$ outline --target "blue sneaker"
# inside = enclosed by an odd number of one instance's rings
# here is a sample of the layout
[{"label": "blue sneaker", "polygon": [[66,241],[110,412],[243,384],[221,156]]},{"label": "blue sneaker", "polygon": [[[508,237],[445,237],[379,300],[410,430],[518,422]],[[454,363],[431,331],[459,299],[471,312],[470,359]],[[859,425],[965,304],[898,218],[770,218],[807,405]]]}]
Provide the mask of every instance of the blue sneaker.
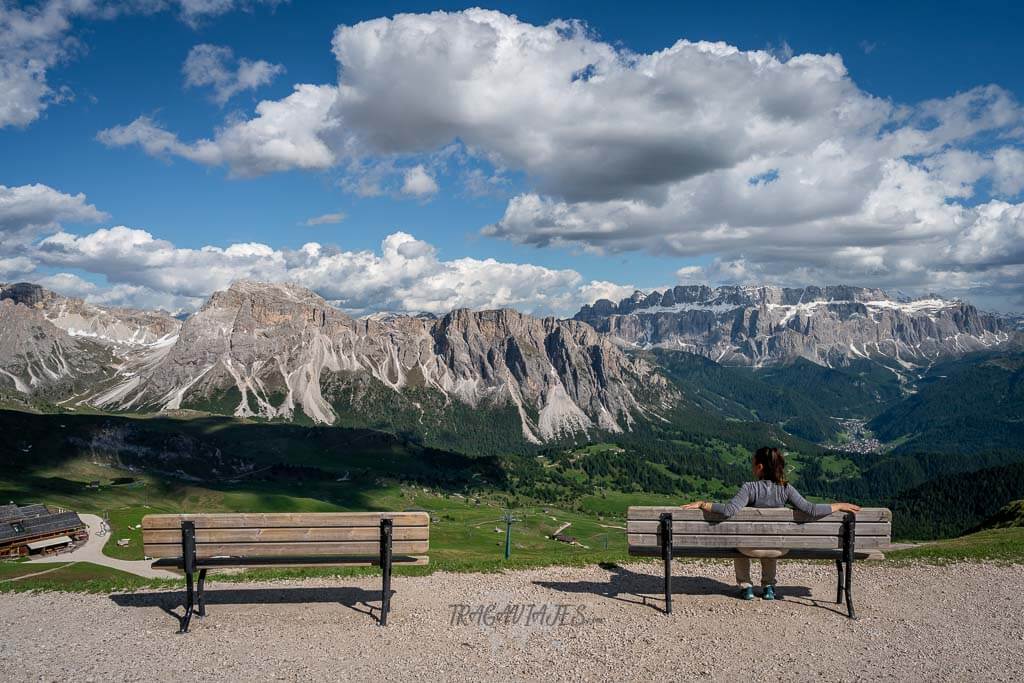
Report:
[{"label": "blue sneaker", "polygon": [[763,600],[775,600],[776,598],[773,585],[768,585],[764,587],[762,597]]},{"label": "blue sneaker", "polygon": [[755,596],[754,597],[754,592],[752,587],[748,587],[741,589],[739,596],[741,600],[753,600]]}]

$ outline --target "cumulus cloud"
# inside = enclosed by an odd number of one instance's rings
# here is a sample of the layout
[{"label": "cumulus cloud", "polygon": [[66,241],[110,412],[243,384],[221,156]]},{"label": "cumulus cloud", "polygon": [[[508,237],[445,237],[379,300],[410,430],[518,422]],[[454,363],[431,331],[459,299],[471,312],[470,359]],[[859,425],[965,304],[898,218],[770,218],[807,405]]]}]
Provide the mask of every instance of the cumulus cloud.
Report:
[{"label": "cumulus cloud", "polygon": [[612,282],[594,280],[580,287],[579,305],[591,304],[600,299],[606,299],[614,301],[618,301],[631,295],[637,288],[632,285],[623,285]]},{"label": "cumulus cloud", "polygon": [[1020,195],[1024,190],[1024,149],[1005,147],[996,151],[993,155],[993,180],[996,191],[1006,196]]},{"label": "cumulus cloud", "polygon": [[348,251],[311,242],[296,250],[276,249],[260,243],[243,243],[222,247],[182,248],[142,230],[118,226],[80,235],[61,232],[42,240],[31,256],[39,263],[50,267],[101,274],[115,289],[98,291],[62,276],[66,290],[78,285],[77,293],[92,301],[136,305],[142,300],[157,301],[163,308],[195,308],[206,296],[240,278],[295,282],[312,289],[352,313],[383,311],[444,313],[459,307],[480,308],[510,307],[542,314],[571,314],[594,286],[602,285],[601,293],[610,293],[610,282],[584,285],[578,272],[486,259],[441,259],[434,246],[399,231],[384,238],[379,251]]},{"label": "cumulus cloud", "polygon": [[17,256],[15,257],[0,257],[0,281],[18,280],[23,279],[35,270],[35,262],[28,258],[23,256]]},{"label": "cumulus cloud", "polygon": [[68,36],[72,18],[87,8],[80,8],[71,3],[51,1],[36,6],[20,7],[0,3],[0,101],[0,128],[8,126],[25,126],[36,120],[49,104],[61,99],[60,89],[54,89],[47,81],[48,70],[74,53],[78,44]]},{"label": "cumulus cloud", "polygon": [[438,186],[435,180],[421,163],[405,171],[402,192],[405,194],[420,197],[430,196],[438,191]]},{"label": "cumulus cloud", "polygon": [[108,307],[123,307],[147,310],[161,310],[174,314],[192,312],[202,305],[203,299],[199,298],[178,296],[137,285],[121,284],[110,286],[93,282],[73,273],[60,272],[54,274],[33,278],[34,282],[65,296],[80,298],[92,304]]},{"label": "cumulus cloud", "polygon": [[341,223],[346,218],[346,214],[343,212],[337,212],[324,214],[307,219],[304,224],[307,226],[314,226],[336,224]]},{"label": "cumulus cloud", "polygon": [[365,195],[387,192],[385,178],[399,169],[405,174],[401,187],[435,191],[424,177],[411,184],[417,166],[455,141],[481,165],[522,177],[527,187],[509,200],[504,213],[484,234],[535,246],[568,245],[594,251],[639,250],[666,256],[711,258],[704,272],[718,277],[830,282],[843,280],[909,288],[1013,288],[1004,279],[1020,250],[1006,241],[1019,233],[1024,110],[1011,92],[992,84],[907,106],[874,96],[856,85],[839,54],[792,54],[777,50],[744,51],[724,43],[680,41],[659,51],[639,54],[601,40],[579,22],[558,20],[539,27],[498,12],[474,9],[376,19],[336,29],[331,46],[340,66],[338,85],[299,85],[289,99],[259,104],[254,118],[228,122],[209,139],[184,143],[165,130],[139,125],[139,134],[105,134],[112,144],[140,144],[151,153],[174,154],[245,176],[292,168],[339,168],[358,176],[341,184]]},{"label": "cumulus cloud", "polygon": [[285,71],[283,66],[262,60],[252,61],[243,57],[236,61],[232,50],[228,47],[204,44],[192,47],[183,66],[186,87],[211,87],[213,91],[213,99],[222,106],[236,94],[245,90],[254,90],[271,82]]},{"label": "cumulus cloud", "polygon": [[255,118],[219,129],[213,139],[203,139],[189,143],[184,142],[149,117],[141,116],[132,122],[101,131],[96,137],[105,145],[117,147],[138,144],[150,155],[176,155],[204,165],[228,164],[236,176],[250,176],[295,168],[308,169],[325,169],[335,165],[337,158],[329,140],[340,125],[327,116],[336,95],[336,88],[332,86],[298,85],[290,96],[280,101],[265,100],[258,104]]},{"label": "cumulus cloud", "polygon": [[61,222],[97,222],[108,216],[88,202],[85,195],[81,193],[73,195],[63,193],[42,183],[9,187],[0,184],[0,246],[9,251],[28,243],[43,234],[58,231]]}]

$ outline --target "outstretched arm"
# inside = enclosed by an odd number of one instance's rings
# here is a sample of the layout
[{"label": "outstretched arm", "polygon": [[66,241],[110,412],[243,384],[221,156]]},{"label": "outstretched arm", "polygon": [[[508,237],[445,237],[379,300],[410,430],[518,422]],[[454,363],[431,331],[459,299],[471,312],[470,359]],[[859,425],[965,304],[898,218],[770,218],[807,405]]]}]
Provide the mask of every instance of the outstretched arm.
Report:
[{"label": "outstretched arm", "polygon": [[786,489],[787,493],[787,502],[791,504],[794,508],[812,517],[822,517],[834,512],[840,511],[847,512],[856,512],[860,510],[859,506],[850,503],[816,504],[807,501],[792,485],[787,485]]},{"label": "outstretched arm", "polygon": [[699,509],[714,512],[725,516],[726,518],[734,516],[739,510],[745,507],[749,501],[750,495],[747,484],[744,484],[733,498],[726,504],[698,501],[681,506],[685,509]]}]

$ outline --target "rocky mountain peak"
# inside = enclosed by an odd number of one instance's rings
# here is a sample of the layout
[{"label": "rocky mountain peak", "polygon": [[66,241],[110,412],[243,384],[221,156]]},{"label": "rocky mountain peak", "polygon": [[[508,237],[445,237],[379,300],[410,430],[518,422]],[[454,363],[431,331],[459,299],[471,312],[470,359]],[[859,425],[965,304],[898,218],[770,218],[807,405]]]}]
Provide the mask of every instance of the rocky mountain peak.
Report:
[{"label": "rocky mountain peak", "polygon": [[0,283],[0,300],[8,300],[31,307],[43,305],[47,301],[55,297],[55,294],[39,285],[25,282],[5,284]]},{"label": "rocky mountain peak", "polygon": [[194,325],[204,318],[229,320],[233,326],[248,325],[261,328],[271,328],[282,325],[296,326],[313,325],[325,325],[329,321],[346,321],[351,319],[313,291],[291,283],[269,283],[250,280],[234,281],[226,290],[214,292],[197,314],[192,317],[197,319]]},{"label": "rocky mountain peak", "polygon": [[[441,317],[392,315],[353,319],[313,292],[295,285],[240,281],[212,295],[200,311],[188,318],[170,346],[137,367],[123,367],[120,381],[85,399],[90,405],[112,409],[171,410],[193,407],[222,410],[238,416],[293,419],[301,415],[318,423],[335,423],[340,415],[363,409],[369,395],[392,394],[388,400],[407,406],[402,410],[452,410],[458,402],[479,410],[512,410],[520,421],[523,440],[539,443],[595,430],[620,431],[630,428],[643,407],[638,394],[663,402],[671,399],[673,391],[647,362],[629,357],[610,339],[583,322],[533,317],[511,309],[476,311],[459,308]],[[440,418],[424,415],[417,424]]]}]

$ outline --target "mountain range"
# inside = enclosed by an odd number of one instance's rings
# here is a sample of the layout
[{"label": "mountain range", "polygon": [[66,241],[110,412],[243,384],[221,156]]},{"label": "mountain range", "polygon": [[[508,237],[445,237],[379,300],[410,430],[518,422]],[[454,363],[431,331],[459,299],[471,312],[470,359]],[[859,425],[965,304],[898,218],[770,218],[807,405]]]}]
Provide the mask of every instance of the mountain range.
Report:
[{"label": "mountain range", "polygon": [[[943,384],[927,372],[959,358],[955,381],[970,387],[973,357],[1013,346],[1016,322],[962,302],[931,297],[914,300],[893,299],[881,290],[855,287],[683,287],[585,306],[572,320],[533,317],[513,310],[455,310],[443,316],[377,315],[354,319],[309,290],[294,285],[241,281],[213,294],[200,310],[183,320],[164,313],[98,306],[27,283],[0,285],[0,402],[59,404],[62,409],[125,412],[191,411],[275,420],[375,428],[424,436],[427,442],[470,452],[503,449],[514,443],[533,445],[633,431],[638,425],[667,422],[681,405],[721,419],[767,422],[810,441],[827,442],[845,429],[837,418],[875,419],[878,429],[895,441],[906,424],[921,431]],[[988,360],[981,375],[991,387],[1016,387],[1016,365]],[[1007,402],[995,416],[1012,415],[1015,408]],[[918,380],[929,392],[908,403],[916,394]]]},{"label": "mountain range", "polygon": [[[636,418],[673,400],[676,392],[647,361],[626,355],[611,339],[582,322],[530,317],[513,310],[479,311],[457,310],[439,318],[388,315],[355,320],[310,291],[293,285],[240,281],[212,295],[202,308],[183,322],[164,314],[96,307],[25,283],[0,287],[0,387],[57,400],[65,407],[85,406],[110,411],[162,411],[194,408],[246,417],[339,423],[341,413],[362,412],[417,412],[420,424],[456,405],[484,411],[514,412],[519,438],[538,444],[596,430],[614,433],[629,429]],[[404,405],[381,404],[381,394]]]},{"label": "mountain range", "polygon": [[969,353],[994,348],[1008,341],[1015,332],[1018,322],[1008,317],[982,312],[969,303],[932,296],[916,299],[895,299],[881,289],[845,286],[790,288],[767,286],[727,286],[715,288],[697,284],[644,294],[639,291],[617,303],[604,299],[582,308],[574,317],[630,346],[641,348],[674,348],[701,355],[723,364],[759,366],[790,363],[800,357],[831,368],[866,358],[900,372]]}]

